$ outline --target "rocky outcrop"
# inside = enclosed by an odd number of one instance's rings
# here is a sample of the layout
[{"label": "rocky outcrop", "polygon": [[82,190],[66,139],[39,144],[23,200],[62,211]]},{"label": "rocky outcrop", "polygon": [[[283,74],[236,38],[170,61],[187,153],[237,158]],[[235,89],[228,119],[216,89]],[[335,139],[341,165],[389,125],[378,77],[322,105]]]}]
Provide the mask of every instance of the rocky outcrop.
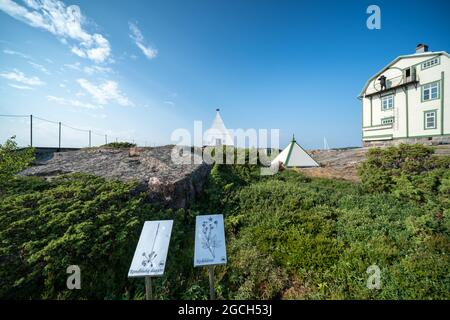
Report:
[{"label": "rocky outcrop", "polygon": [[[320,167],[306,168],[299,169],[308,175],[315,177],[338,179],[343,179],[353,181],[360,181],[357,172],[357,168],[360,163],[366,159],[366,153],[370,148],[365,147],[363,148],[349,148],[325,150],[313,150],[308,153],[321,165]],[[434,147],[435,153],[437,155],[450,155],[450,145],[439,145]]]},{"label": "rocky outcrop", "polygon": [[[209,174],[211,166],[201,161],[196,164],[192,161],[186,161],[182,164],[173,163],[171,156],[173,145],[154,148],[133,148],[129,149],[101,148],[89,148],[65,152],[57,152],[45,159],[39,159],[34,166],[23,171],[20,175],[35,176],[40,176],[48,178],[67,173],[81,172],[95,175],[110,179],[119,179],[123,181],[137,180],[140,186],[149,192],[149,198],[153,201],[160,202],[172,208],[187,208],[202,190]],[[192,160],[194,156],[190,153],[184,158]]]}]

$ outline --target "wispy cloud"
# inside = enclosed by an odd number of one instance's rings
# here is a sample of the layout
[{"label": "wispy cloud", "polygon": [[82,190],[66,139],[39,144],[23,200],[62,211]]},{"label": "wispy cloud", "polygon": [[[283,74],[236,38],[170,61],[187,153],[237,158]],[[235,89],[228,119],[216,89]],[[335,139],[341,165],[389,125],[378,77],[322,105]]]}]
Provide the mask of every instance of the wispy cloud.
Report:
[{"label": "wispy cloud", "polygon": [[137,26],[137,25],[131,22],[129,22],[129,28],[131,32],[130,36],[138,47],[148,59],[152,59],[156,57],[158,53],[157,49],[153,48],[150,46],[146,45],[145,40],[141,32]]},{"label": "wispy cloud", "polygon": [[167,100],[163,102],[166,104],[172,106],[176,105],[175,104],[173,101]]},{"label": "wispy cloud", "polygon": [[63,67],[68,68],[74,70],[81,71],[82,69],[81,64],[78,62],[77,62],[73,64],[64,64]]},{"label": "wispy cloud", "polygon": [[109,80],[98,85],[92,83],[85,79],[78,79],[77,81],[81,87],[95,99],[99,104],[104,105],[111,101],[123,106],[133,106],[133,103],[119,90],[117,82]]},{"label": "wispy cloud", "polygon": [[8,85],[13,88],[15,88],[21,90],[33,90],[34,88],[28,86],[20,85],[9,83]]},{"label": "wispy cloud", "polygon": [[96,106],[92,104],[89,103],[85,103],[78,100],[67,99],[50,95],[48,95],[46,100],[65,106],[69,106],[82,108],[93,109],[97,109],[102,107],[100,106]]},{"label": "wispy cloud", "polygon": [[0,73],[0,77],[2,77],[6,79],[15,81],[23,84],[29,86],[39,86],[45,84],[45,82],[44,82],[37,77],[35,76],[31,77],[27,77],[24,73],[18,70],[14,69],[14,71],[4,73]]},{"label": "wispy cloud", "polygon": [[[8,49],[4,49],[3,52],[4,53],[10,55],[16,55],[21,57],[25,59],[31,59],[31,57],[30,56],[20,52]],[[1,3],[1,0],[0,2]],[[1,4],[0,5],[1,7]]]},{"label": "wispy cloud", "polygon": [[86,73],[86,74],[91,75],[98,73],[113,73],[112,69],[108,67],[99,66],[95,65],[89,66],[82,66],[81,63],[77,62],[73,64],[64,64],[64,67],[70,69]]},{"label": "wispy cloud", "polygon": [[90,75],[97,73],[111,73],[114,71],[110,68],[108,67],[104,67],[93,65],[95,66],[87,66],[83,68],[83,72]]},{"label": "wispy cloud", "polygon": [[78,6],[74,5],[66,6],[63,2],[56,0],[46,0],[42,1],[36,0],[25,0],[25,6],[19,4],[11,0],[0,0],[0,9],[11,16],[33,27],[44,29],[58,37],[63,43],[67,43],[71,47],[71,51],[78,56],[89,59],[97,63],[106,61],[110,55],[111,51],[110,45],[108,40],[99,33],[90,34],[83,28],[83,24],[86,20]]},{"label": "wispy cloud", "polygon": [[48,75],[50,75],[50,72],[43,66],[37,63],[30,61],[27,62],[31,65],[36,69]]}]

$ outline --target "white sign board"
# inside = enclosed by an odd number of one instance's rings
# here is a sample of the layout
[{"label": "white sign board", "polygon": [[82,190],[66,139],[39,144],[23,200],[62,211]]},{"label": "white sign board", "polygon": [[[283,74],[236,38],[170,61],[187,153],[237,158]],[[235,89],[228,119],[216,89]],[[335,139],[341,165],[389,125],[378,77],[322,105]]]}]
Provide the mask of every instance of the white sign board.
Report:
[{"label": "white sign board", "polygon": [[163,220],[159,221],[146,221],[144,224],[135,252],[129,271],[128,277],[162,276],[164,272],[169,244],[171,235],[173,220]]},{"label": "white sign board", "polygon": [[222,264],[226,264],[227,260],[224,227],[223,215],[218,214],[216,215],[202,215],[196,217],[195,243],[194,266],[218,265]]}]

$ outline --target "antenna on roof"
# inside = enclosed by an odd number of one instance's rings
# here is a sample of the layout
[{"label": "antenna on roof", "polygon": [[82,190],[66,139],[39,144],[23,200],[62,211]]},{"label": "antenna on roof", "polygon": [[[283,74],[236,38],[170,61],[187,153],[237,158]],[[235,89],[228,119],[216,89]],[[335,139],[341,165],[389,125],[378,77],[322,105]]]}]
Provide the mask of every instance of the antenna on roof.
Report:
[{"label": "antenna on roof", "polygon": [[293,133],[292,142],[295,142],[295,140],[296,142],[295,137]]}]

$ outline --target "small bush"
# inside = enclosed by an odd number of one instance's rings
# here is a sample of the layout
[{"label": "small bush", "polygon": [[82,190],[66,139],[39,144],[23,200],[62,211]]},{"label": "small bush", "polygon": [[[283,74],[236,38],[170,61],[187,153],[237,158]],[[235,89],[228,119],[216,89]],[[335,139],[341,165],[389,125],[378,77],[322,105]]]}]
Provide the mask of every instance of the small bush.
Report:
[{"label": "small bush", "polygon": [[110,142],[112,143],[105,144],[100,147],[114,148],[119,149],[123,148],[127,148],[136,147],[136,144],[127,142]]},{"label": "small bush", "polygon": [[34,159],[34,149],[32,148],[19,149],[15,140],[15,135],[9,139],[2,145],[0,143],[0,183],[4,182],[11,179],[13,175],[29,166]]}]

